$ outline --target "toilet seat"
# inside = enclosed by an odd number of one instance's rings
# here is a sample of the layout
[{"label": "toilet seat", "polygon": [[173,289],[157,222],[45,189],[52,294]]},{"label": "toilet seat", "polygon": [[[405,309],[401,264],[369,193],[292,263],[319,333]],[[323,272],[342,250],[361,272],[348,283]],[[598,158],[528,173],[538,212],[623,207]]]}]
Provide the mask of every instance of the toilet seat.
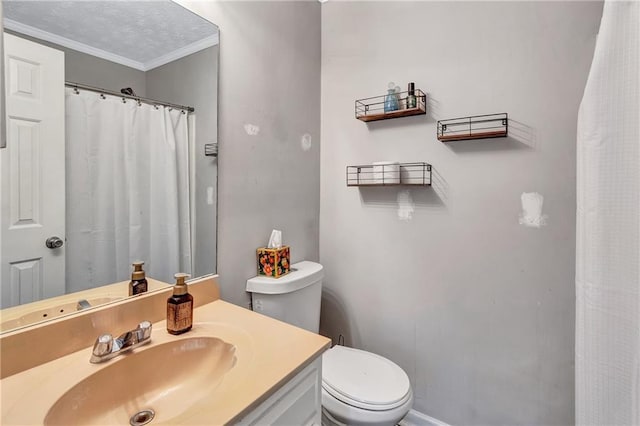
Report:
[{"label": "toilet seat", "polygon": [[382,411],[391,410],[404,404],[411,398],[411,394],[407,393],[402,399],[394,403],[386,404],[367,404],[347,396],[332,388],[325,383],[324,382],[321,388],[334,398],[342,403],[358,408],[371,411]]},{"label": "toilet seat", "polygon": [[391,410],[405,404],[412,396],[410,382],[405,372],[393,362],[381,356],[368,352],[342,346],[336,346],[323,354],[322,388],[330,395],[345,404],[365,410],[376,411]]}]

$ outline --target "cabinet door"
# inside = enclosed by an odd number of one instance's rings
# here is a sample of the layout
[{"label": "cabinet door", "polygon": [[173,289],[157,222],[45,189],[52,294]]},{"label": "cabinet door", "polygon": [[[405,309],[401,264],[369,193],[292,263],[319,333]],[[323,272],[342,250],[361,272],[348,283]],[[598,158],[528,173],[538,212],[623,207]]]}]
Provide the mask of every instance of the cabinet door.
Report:
[{"label": "cabinet door", "polygon": [[278,390],[264,402],[240,421],[238,425],[279,425],[288,426],[292,425],[321,426],[321,397],[322,359],[320,355],[314,361]]}]

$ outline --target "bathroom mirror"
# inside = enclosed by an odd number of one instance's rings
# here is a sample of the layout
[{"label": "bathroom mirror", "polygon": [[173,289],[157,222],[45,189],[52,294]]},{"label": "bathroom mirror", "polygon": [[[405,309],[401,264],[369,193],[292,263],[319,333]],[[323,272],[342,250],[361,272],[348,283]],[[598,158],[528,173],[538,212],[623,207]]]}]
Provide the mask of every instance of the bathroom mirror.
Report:
[{"label": "bathroom mirror", "polygon": [[[127,288],[116,290],[111,284],[130,280],[132,261],[144,260],[147,277],[154,279],[149,291],[173,282],[174,272],[189,272],[194,278],[216,272],[217,207],[217,84],[219,37],[217,26],[170,0],[134,1],[46,1],[3,1],[4,49],[4,78],[6,85],[7,147],[0,149],[1,223],[0,322],[22,315],[20,326],[69,314],[87,306],[76,303],[85,298],[89,306],[116,301],[128,296]],[[2,333],[13,327],[0,327]]]}]

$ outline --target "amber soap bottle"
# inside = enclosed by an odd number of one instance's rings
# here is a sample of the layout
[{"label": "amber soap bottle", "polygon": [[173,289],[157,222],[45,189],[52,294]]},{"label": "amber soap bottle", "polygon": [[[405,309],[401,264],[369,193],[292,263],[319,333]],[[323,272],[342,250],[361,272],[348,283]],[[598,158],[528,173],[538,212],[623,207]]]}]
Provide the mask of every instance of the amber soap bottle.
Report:
[{"label": "amber soap bottle", "polygon": [[173,294],[167,301],[167,331],[171,334],[178,335],[191,330],[193,321],[193,296],[189,294],[186,279],[191,276],[185,273],[178,273],[173,276],[177,279],[174,287]]},{"label": "amber soap bottle", "polygon": [[147,292],[148,288],[148,284],[145,276],[145,272],[142,268],[145,262],[141,261],[133,262],[134,271],[133,271],[129,285],[129,296],[137,295],[143,293]]}]

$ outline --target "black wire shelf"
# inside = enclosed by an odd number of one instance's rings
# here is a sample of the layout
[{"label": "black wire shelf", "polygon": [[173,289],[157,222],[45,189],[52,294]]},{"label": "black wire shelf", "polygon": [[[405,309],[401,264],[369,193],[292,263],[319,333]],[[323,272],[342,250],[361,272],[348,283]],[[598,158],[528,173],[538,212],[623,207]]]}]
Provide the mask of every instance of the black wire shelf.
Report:
[{"label": "black wire shelf", "polygon": [[424,162],[417,162],[413,163],[408,163],[356,165],[346,167],[346,182],[348,187],[353,186],[398,186],[403,185],[430,186],[432,174],[431,172],[432,166]]},{"label": "black wire shelf", "polygon": [[218,144],[216,143],[209,143],[204,145],[204,155],[206,156],[217,157],[218,155]]},{"label": "black wire shelf", "polygon": [[439,141],[446,142],[504,137],[508,136],[508,113],[493,114],[481,115],[442,120],[437,121],[437,137]]},{"label": "black wire shelf", "polygon": [[397,97],[398,109],[391,111],[385,111],[385,98],[392,95],[383,95],[360,99],[355,101],[355,117],[360,121],[368,122],[403,117],[426,114],[426,94],[419,89],[413,91],[416,98],[416,106],[411,108],[407,108],[408,91],[400,92],[394,95]]}]

